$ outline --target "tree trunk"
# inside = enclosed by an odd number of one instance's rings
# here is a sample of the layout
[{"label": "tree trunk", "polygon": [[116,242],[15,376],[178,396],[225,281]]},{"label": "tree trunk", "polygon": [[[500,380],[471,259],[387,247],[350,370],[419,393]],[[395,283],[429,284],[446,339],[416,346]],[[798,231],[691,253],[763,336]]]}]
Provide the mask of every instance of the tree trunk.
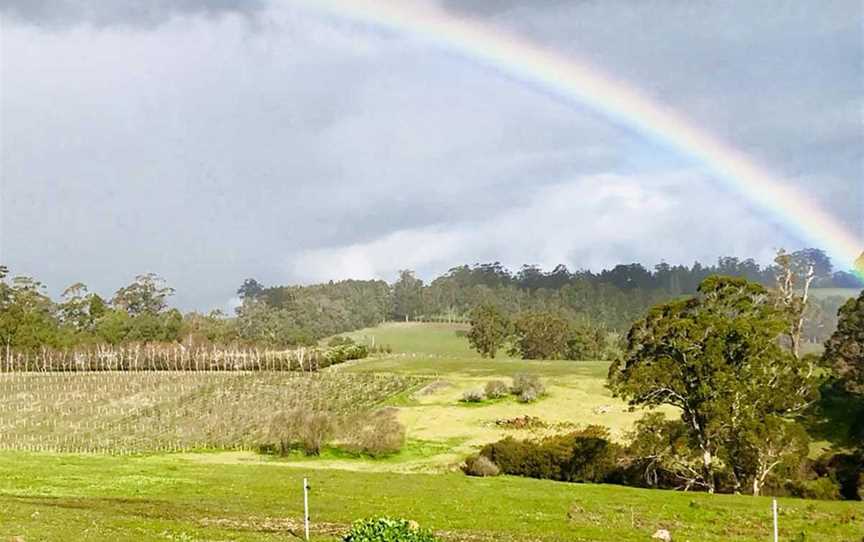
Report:
[{"label": "tree trunk", "polygon": [[705,479],[705,483],[707,487],[708,493],[713,494],[715,491],[715,484],[712,466],[713,460],[713,456],[710,450],[706,448],[703,449],[703,474]]}]

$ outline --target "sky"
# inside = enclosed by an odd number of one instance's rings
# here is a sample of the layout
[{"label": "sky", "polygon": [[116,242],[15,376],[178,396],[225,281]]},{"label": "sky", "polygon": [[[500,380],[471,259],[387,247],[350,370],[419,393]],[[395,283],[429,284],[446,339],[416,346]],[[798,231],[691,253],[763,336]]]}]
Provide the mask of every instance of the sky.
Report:
[{"label": "sky", "polygon": [[[178,291],[173,303],[187,310],[224,309],[245,277],[255,277],[267,285],[359,278],[395,279],[398,269],[411,268],[427,280],[458,264],[499,261],[515,269],[524,264],[596,269],[622,263],[690,263],[730,255],[768,261],[777,248],[799,249],[808,242],[681,155],[580,104],[571,103],[415,36],[316,9],[314,1],[268,0],[0,0],[0,261],[14,273],[37,276],[55,294],[78,280],[107,296],[142,272],[158,272]],[[418,3],[502,32],[518,35],[560,54],[582,58],[759,162],[855,231],[864,233],[864,9],[858,0],[811,1],[543,0],[398,0]]]}]

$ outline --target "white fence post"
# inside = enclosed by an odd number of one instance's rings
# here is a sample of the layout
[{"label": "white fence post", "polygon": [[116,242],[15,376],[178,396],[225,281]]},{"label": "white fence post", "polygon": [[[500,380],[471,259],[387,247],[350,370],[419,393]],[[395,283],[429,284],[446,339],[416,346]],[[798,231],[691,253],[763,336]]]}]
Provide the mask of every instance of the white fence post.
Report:
[{"label": "white fence post", "polygon": [[773,538],[774,542],[779,542],[778,519],[778,510],[777,499],[773,498],[772,509],[773,507],[773,534],[774,534]]},{"label": "white fence post", "polygon": [[[309,523],[309,512],[308,495],[308,491],[309,487],[307,478],[303,478],[304,504],[304,517],[305,535],[305,539],[307,542],[310,540]],[[775,523],[776,525],[776,518]]]}]

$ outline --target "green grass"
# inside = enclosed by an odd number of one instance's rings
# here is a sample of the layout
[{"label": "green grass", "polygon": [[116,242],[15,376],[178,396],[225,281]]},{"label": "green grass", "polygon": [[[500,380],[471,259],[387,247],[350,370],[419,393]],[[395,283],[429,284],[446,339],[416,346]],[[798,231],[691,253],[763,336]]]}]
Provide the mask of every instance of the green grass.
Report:
[{"label": "green grass", "polygon": [[[383,376],[413,382],[354,400],[337,384],[340,400],[395,407],[408,435],[402,451],[383,458],[362,457],[327,447],[317,459],[298,454],[280,458],[244,451],[127,456],[0,452],[0,540],[21,535],[25,541],[217,541],[289,540],[302,531],[302,477],[310,477],[312,488],[313,541],[334,541],[357,518],[387,514],[415,519],[450,541],[647,541],[657,528],[671,529],[676,541],[760,541],[770,539],[770,500],[743,496],[715,496],[599,485],[580,485],[508,477],[472,479],[457,471],[462,459],[484,444],[511,435],[521,438],[541,436],[545,430],[510,430],[494,425],[497,419],[528,415],[555,423],[607,425],[619,439],[639,415],[611,396],[605,385],[607,362],[526,361],[507,358],[483,359],[469,349],[457,326],[442,324],[393,324],[354,333],[354,339],[391,345],[396,353],[334,367],[321,374],[322,384]],[[857,542],[864,533],[862,504],[781,499],[781,540],[789,541],[804,532],[806,541]],[[507,381],[520,371],[538,375],[547,386],[546,397],[527,406],[509,398],[468,406],[458,402],[465,390],[480,389],[491,379]],[[220,413],[219,408],[237,401],[223,394],[214,408],[200,410],[205,404],[176,396],[153,380],[143,388],[131,380],[123,385],[137,402],[153,397],[166,399],[164,413],[194,420],[196,412]],[[12,428],[19,413],[31,421],[21,427],[38,436],[43,413],[9,407],[30,391],[47,403],[52,391],[63,389],[64,378],[52,380],[34,380],[31,389],[5,394],[6,422],[0,428]],[[139,432],[137,403],[123,400],[124,389],[93,388],[76,382],[82,396],[102,407],[86,411],[96,419],[109,406],[133,415],[118,419]],[[275,397],[271,380],[257,382],[254,373],[247,387],[206,385],[208,398],[214,391],[241,389]],[[174,383],[198,398],[198,384],[190,380]],[[844,406],[831,404],[823,413],[828,417]],[[831,429],[821,417],[813,422],[826,431]],[[268,414],[259,407],[252,416]],[[297,388],[284,385],[284,393]]]},{"label": "green grass", "polygon": [[472,358],[481,358],[478,354],[470,348],[466,338],[457,333],[466,331],[470,328],[464,324],[409,323],[391,323],[346,334],[354,340],[365,344],[388,345],[392,347],[395,353],[420,353]]},{"label": "green grass", "polygon": [[[770,539],[770,499],[739,496],[717,496],[595,485],[582,485],[506,477],[477,479],[458,474],[401,474],[299,469],[278,464],[211,464],[188,460],[184,456],[118,457],[12,453],[0,453],[0,538],[19,536],[28,541],[128,541],[203,540],[270,541],[291,539],[290,529],[299,534],[302,515],[302,478],[310,477],[313,541],[334,541],[355,518],[386,514],[412,518],[452,541],[646,541],[657,528],[668,528],[679,541],[761,541]],[[857,541],[864,529],[861,503],[826,502],[780,499],[781,540],[788,540],[804,532],[807,540],[826,542]]]}]

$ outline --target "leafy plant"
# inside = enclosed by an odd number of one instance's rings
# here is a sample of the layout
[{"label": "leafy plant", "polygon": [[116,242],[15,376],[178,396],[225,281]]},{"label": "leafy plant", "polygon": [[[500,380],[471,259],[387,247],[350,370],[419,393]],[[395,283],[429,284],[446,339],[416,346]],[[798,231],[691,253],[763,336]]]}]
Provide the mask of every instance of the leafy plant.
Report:
[{"label": "leafy plant", "polygon": [[438,540],[430,531],[422,529],[415,522],[403,519],[383,517],[359,520],[353,524],[350,532],[343,538],[343,542],[438,542]]}]

